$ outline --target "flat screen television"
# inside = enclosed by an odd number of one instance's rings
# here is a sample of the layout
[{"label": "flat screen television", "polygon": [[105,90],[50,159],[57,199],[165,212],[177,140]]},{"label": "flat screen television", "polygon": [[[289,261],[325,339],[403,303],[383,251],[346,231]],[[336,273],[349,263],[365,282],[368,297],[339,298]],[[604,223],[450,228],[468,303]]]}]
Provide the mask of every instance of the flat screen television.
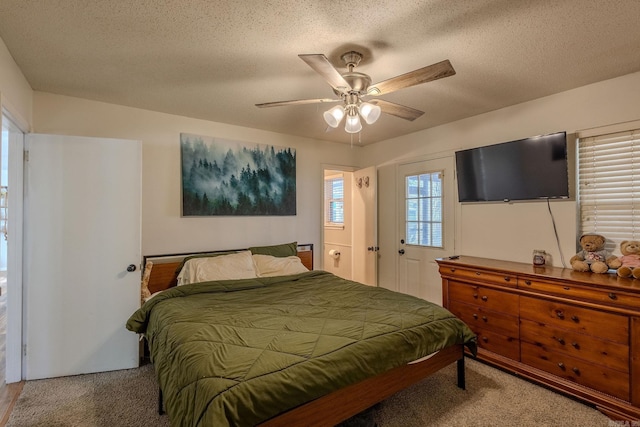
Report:
[{"label": "flat screen television", "polygon": [[557,133],[459,151],[455,152],[458,190],[459,202],[474,202],[511,201],[569,197],[567,146],[566,131]]}]

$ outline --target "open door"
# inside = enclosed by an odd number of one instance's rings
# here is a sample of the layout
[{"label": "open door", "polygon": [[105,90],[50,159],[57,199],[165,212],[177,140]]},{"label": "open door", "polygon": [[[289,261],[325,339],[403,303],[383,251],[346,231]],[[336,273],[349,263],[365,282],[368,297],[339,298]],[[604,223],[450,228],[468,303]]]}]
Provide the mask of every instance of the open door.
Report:
[{"label": "open door", "polygon": [[352,217],[353,235],[353,280],[372,286],[377,286],[377,271],[378,253],[377,230],[377,168],[374,166],[358,170],[353,173],[354,178],[353,193],[353,213]]},{"label": "open door", "polygon": [[124,328],[128,318],[140,305],[141,219],[141,145],[139,141],[32,134],[25,139],[28,159],[25,165],[25,266],[24,282],[26,308],[25,319],[25,370],[26,380],[132,368],[138,366],[139,356],[138,337]]}]

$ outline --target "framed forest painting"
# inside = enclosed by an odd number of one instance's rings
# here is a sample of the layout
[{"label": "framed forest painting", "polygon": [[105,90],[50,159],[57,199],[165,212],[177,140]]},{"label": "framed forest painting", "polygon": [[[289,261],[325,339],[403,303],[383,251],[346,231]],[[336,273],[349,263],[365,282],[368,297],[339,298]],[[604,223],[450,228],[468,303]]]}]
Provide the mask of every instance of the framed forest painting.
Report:
[{"label": "framed forest painting", "polygon": [[260,144],[251,144],[211,137],[182,133],[180,137],[181,149],[182,195],[182,216],[218,216],[241,215],[251,216],[264,215],[296,215],[296,149]]}]

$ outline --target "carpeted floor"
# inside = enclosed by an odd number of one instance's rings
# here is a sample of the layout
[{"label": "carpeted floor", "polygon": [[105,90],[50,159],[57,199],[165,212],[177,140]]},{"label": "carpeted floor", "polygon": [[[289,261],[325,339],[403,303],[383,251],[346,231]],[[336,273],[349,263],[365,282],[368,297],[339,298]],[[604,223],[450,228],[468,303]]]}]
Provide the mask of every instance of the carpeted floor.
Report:
[{"label": "carpeted floor", "polygon": [[[453,426],[584,427],[613,427],[618,425],[592,408],[505,373],[472,360],[467,360],[467,390],[457,389],[455,363],[427,379],[399,393],[359,416],[344,423],[344,427],[376,426],[383,427]],[[72,427],[107,427],[169,426],[168,416],[157,416],[157,387],[152,367],[147,365],[137,369],[27,382],[8,422],[7,427]]]}]

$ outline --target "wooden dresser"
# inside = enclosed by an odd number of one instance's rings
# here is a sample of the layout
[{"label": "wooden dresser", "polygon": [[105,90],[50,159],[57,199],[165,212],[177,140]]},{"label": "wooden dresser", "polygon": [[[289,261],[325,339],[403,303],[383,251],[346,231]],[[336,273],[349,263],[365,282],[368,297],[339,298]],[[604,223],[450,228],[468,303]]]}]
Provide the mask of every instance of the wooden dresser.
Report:
[{"label": "wooden dresser", "polygon": [[614,274],[581,273],[568,269],[462,256],[457,259],[438,259],[443,289],[443,305],[468,324],[477,335],[479,344],[478,359],[592,404],[612,419],[633,421],[640,420],[640,280],[619,278]]}]

